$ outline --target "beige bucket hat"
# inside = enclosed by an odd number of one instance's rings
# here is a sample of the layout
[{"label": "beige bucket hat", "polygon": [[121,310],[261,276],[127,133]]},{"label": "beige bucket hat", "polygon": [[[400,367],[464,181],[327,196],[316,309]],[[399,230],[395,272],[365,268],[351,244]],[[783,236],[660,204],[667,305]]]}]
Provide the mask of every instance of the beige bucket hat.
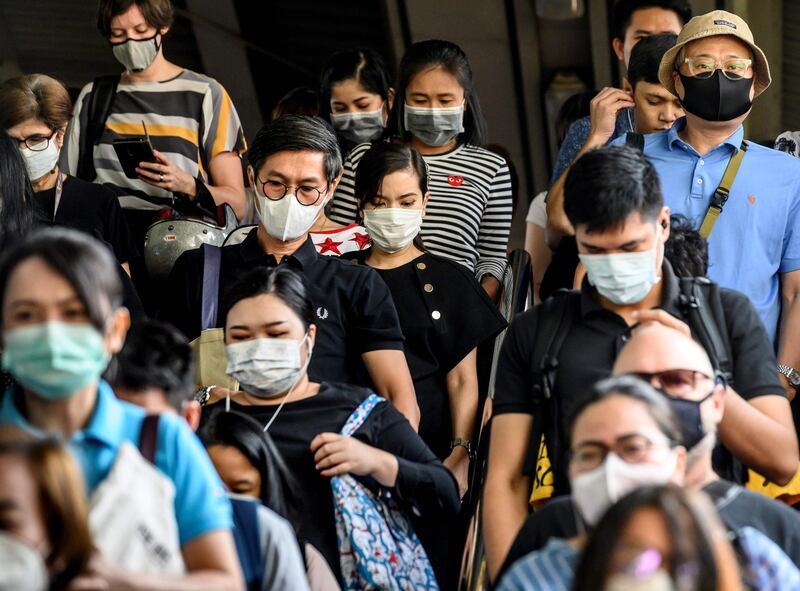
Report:
[{"label": "beige bucket hat", "polygon": [[761,94],[771,83],[768,61],[764,53],[754,42],[753,35],[746,22],[735,14],[721,10],[716,10],[706,14],[694,17],[685,25],[678,36],[677,43],[665,53],[660,64],[659,73],[659,79],[661,83],[668,91],[677,96],[672,74],[675,69],[675,61],[680,51],[687,43],[707,37],[721,35],[731,35],[737,37],[750,46],[754,55],[754,84],[755,96]]}]

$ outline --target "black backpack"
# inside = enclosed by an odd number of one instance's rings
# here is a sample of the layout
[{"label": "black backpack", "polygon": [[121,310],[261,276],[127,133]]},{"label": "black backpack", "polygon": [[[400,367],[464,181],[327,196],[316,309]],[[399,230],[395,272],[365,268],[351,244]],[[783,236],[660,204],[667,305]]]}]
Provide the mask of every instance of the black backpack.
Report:
[{"label": "black backpack", "polygon": [[[562,448],[566,439],[562,431],[557,402],[553,398],[561,348],[573,324],[580,316],[581,294],[579,290],[560,290],[536,308],[537,322],[532,364],[532,393],[534,404],[534,416],[529,447],[524,467],[524,473],[536,479],[540,442],[544,436],[553,477],[554,495],[562,494],[569,490],[567,471],[567,450]],[[733,386],[732,356],[726,319],[719,286],[704,277],[679,278],[680,289],[679,306],[695,337],[706,351],[714,369],[724,375],[729,385]],[[733,461],[731,466],[726,466],[726,477],[740,483],[746,481],[747,473],[743,466],[731,456]]]},{"label": "black backpack", "polygon": [[85,99],[87,118],[86,128],[81,130],[77,171],[77,177],[92,183],[97,177],[93,159],[93,148],[99,141],[112,108],[117,87],[120,80],[120,75],[111,75],[94,78],[92,90]]}]

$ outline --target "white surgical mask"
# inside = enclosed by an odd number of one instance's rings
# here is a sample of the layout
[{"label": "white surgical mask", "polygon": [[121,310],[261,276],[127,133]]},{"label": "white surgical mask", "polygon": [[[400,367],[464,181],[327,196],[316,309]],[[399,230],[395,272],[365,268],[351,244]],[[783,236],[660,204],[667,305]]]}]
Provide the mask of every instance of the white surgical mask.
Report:
[{"label": "white surgical mask", "polygon": [[656,274],[656,246],[646,251],[614,254],[580,254],[579,258],[585,266],[589,283],[595,287],[600,295],[618,305],[628,305],[640,302],[646,297],[654,285],[661,280]]},{"label": "white surgical mask", "polygon": [[58,162],[60,151],[55,140],[57,135],[53,135],[45,149],[40,151],[35,151],[25,147],[20,149],[29,177],[30,181],[37,181],[54,170]]},{"label": "white surgical mask", "polygon": [[33,546],[6,532],[0,532],[0,591],[46,591],[49,587],[49,576],[42,556]]},{"label": "white surgical mask", "polygon": [[358,112],[335,114],[331,114],[331,121],[336,132],[349,141],[355,143],[363,143],[370,142],[379,138],[384,131],[383,108],[374,111],[366,112]]},{"label": "white surgical mask", "polygon": [[112,52],[115,58],[128,70],[132,72],[140,72],[146,69],[152,64],[156,57],[160,48],[160,43],[156,40],[159,34],[157,33],[151,37],[146,39],[129,39],[123,43],[112,44]]},{"label": "white surgical mask", "polygon": [[422,222],[422,209],[390,208],[383,209],[367,209],[363,210],[364,225],[372,241],[383,251],[387,253],[393,253],[401,251],[409,245],[419,233]]},{"label": "white surgical mask", "polygon": [[464,106],[443,108],[439,107],[429,108],[415,107],[405,104],[404,109],[404,127],[426,145],[436,147],[443,146],[465,131],[463,124]]},{"label": "white surgical mask", "polygon": [[590,471],[578,475],[571,479],[571,495],[573,502],[586,523],[592,527],[596,526],[603,515],[613,504],[629,493],[643,486],[667,484],[674,473],[677,465],[677,452],[673,449],[666,460],[659,463],[627,463],[613,452],[609,452],[601,465]]},{"label": "white surgical mask", "polygon": [[226,372],[238,381],[245,391],[261,398],[273,398],[289,390],[298,383],[311,356],[311,345],[305,365],[301,363],[300,351],[307,338],[299,339],[261,338],[234,343],[226,345],[228,363]]},{"label": "white surgical mask", "polygon": [[256,192],[258,212],[266,233],[278,240],[285,242],[297,239],[307,233],[314,223],[321,209],[325,203],[325,199],[321,197],[320,202],[314,205],[307,206],[300,203],[295,195],[288,193],[278,200],[271,200]]}]

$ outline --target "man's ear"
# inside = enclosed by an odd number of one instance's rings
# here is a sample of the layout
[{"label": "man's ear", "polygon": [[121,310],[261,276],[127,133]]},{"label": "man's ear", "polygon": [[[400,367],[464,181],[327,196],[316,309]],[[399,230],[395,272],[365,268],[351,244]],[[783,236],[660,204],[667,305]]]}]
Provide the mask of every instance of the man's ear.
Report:
[{"label": "man's ear", "polygon": [[193,432],[196,432],[200,424],[202,409],[201,405],[195,400],[188,400],[183,403],[181,414]]},{"label": "man's ear", "polygon": [[618,60],[623,61],[624,59],[624,43],[623,39],[617,38],[612,39],[612,46],[613,50],[616,55]]},{"label": "man's ear", "polygon": [[663,206],[659,214],[658,221],[659,219],[659,225],[661,229],[664,244],[669,238],[670,234],[670,218],[671,212],[668,206]]},{"label": "man's ear", "polygon": [[252,188],[256,189],[255,177],[255,173],[253,168],[250,164],[247,167],[247,174],[250,185]]},{"label": "man's ear", "polygon": [[333,194],[335,191],[343,175],[343,168],[340,168],[340,169],[337,175],[334,180],[330,182],[329,189],[329,194]]}]

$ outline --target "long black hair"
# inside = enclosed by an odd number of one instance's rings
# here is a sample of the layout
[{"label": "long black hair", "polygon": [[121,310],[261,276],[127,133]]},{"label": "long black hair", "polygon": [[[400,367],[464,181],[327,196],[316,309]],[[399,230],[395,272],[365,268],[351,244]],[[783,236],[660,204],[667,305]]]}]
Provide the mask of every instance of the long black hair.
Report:
[{"label": "long black hair", "polygon": [[220,411],[213,414],[209,420],[199,430],[198,435],[206,448],[216,445],[230,446],[235,448],[243,454],[260,475],[261,482],[260,499],[263,504],[289,521],[297,532],[301,531],[301,513],[297,500],[302,498],[302,492],[298,483],[289,470],[283,458],[269,435],[263,431],[262,426],[251,417],[235,411],[227,412]]},{"label": "long black hair", "polygon": [[463,124],[465,130],[458,138],[459,143],[481,146],[485,143],[487,134],[485,121],[474,85],[472,70],[466,55],[460,47],[452,42],[441,40],[428,40],[412,44],[400,61],[397,94],[389,121],[391,135],[407,140],[409,135],[404,125],[404,114],[406,98],[406,89],[413,78],[420,73],[431,68],[442,67],[457,79],[465,93],[466,105]]},{"label": "long black hair", "polygon": [[39,218],[35,209],[34,194],[23,159],[16,141],[9,136],[6,131],[0,128],[0,250],[31,232]]},{"label": "long black hair", "polygon": [[334,53],[323,68],[320,77],[320,84],[319,95],[320,99],[319,112],[320,116],[330,121],[330,104],[332,87],[337,83],[347,80],[352,79],[359,83],[367,92],[379,95],[388,106],[389,94],[392,87],[390,72],[383,58],[374,50],[363,47]]},{"label": "long black hair", "polygon": [[86,309],[91,322],[99,331],[104,332],[109,315],[122,305],[123,289],[117,270],[117,264],[109,250],[105,245],[87,234],[67,228],[54,227],[41,229],[27,235],[20,241],[10,246],[0,262],[0,306],[4,302],[10,276],[21,263],[32,258],[39,258],[51,269],[65,279],[73,288]]},{"label": "long black hair", "polygon": [[610,574],[609,570],[615,549],[623,531],[635,513],[640,510],[650,508],[658,510],[666,522],[672,548],[669,573],[674,582],[691,576],[691,586],[680,585],[676,588],[690,588],[696,591],[716,591],[720,576],[715,557],[712,538],[713,516],[707,516],[706,511],[713,512],[713,505],[706,507],[696,495],[673,485],[643,487],[634,491],[612,506],[602,518],[593,532],[580,558],[575,573],[572,591],[592,591],[603,587]]},{"label": "long black hair", "polygon": [[314,324],[315,315],[313,305],[310,299],[303,275],[284,264],[273,268],[257,267],[246,273],[236,280],[224,295],[221,309],[223,327],[226,323],[228,313],[239,301],[267,294],[271,294],[277,297],[289,307],[299,318],[307,331],[310,325]]}]

